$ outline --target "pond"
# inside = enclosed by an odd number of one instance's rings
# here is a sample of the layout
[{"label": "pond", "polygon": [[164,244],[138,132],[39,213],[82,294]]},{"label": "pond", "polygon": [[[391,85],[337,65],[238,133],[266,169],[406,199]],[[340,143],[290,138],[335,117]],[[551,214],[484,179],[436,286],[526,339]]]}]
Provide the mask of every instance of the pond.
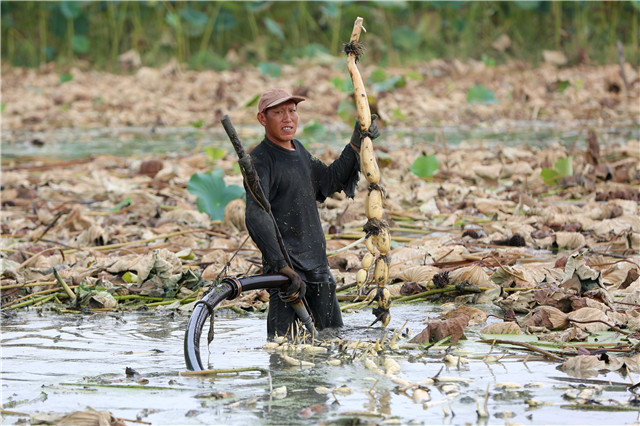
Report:
[{"label": "pond", "polygon": [[[17,413],[68,413],[85,409],[108,410],[116,417],[155,424],[300,424],[335,422],[342,424],[369,423],[432,424],[495,423],[548,424],[622,424],[638,422],[639,413],[635,411],[575,411],[564,408],[575,401],[567,397],[590,385],[586,379],[581,383],[555,368],[559,365],[519,348],[493,347],[477,342],[478,325],[467,329],[468,340],[458,345],[417,349],[405,348],[406,339],[398,339],[399,351],[381,351],[378,360],[393,358],[401,368],[392,376],[415,383],[438,376],[442,382],[423,386],[430,396],[429,402],[413,400],[412,390],[401,392],[393,377],[372,371],[359,356],[336,365],[327,360],[339,358],[337,346],[322,355],[290,355],[312,363],[313,367],[301,368],[288,365],[280,353],[261,348],[267,343],[265,315],[258,313],[243,315],[223,310],[216,313],[216,336],[209,348],[202,346],[203,362],[213,369],[240,369],[251,370],[213,376],[184,376],[183,339],[189,316],[172,311],[70,314],[31,310],[4,316],[2,328],[2,402],[5,410]],[[411,336],[425,328],[422,320],[441,311],[440,305],[421,303],[392,305],[393,319],[387,330],[387,340],[394,329],[408,331]],[[344,314],[345,326],[340,333],[341,338],[351,341],[373,342],[386,334],[380,327],[366,328],[371,319],[370,308]],[[627,401],[634,396],[626,388],[615,383],[635,383],[639,378],[610,373],[593,378],[599,381],[597,399]],[[5,413],[5,424],[17,424],[29,416]],[[463,358],[464,362],[448,365],[442,359],[447,352]],[[478,405],[483,406],[486,392],[488,418],[479,418],[476,412]],[[492,313],[492,306],[479,306]]]},{"label": "pond", "polygon": [[[199,130],[192,127],[144,127],[81,129],[57,129],[45,132],[2,130],[2,157],[7,158],[38,156],[66,160],[102,154],[130,156],[187,152],[213,146],[233,153],[230,142],[221,126]],[[565,147],[577,146],[584,147],[585,132],[580,129],[559,128],[558,125],[542,122],[521,122],[506,124],[495,123],[482,127],[470,127],[460,126],[450,128],[386,126],[383,135],[385,145],[432,147],[436,138],[441,145],[444,137],[448,146],[457,146],[461,143],[476,144],[500,144],[504,146],[516,146],[522,144],[543,147],[555,141]],[[350,137],[351,131],[343,122],[324,126],[311,125],[305,130],[300,126],[297,136],[304,143],[328,143],[334,148],[339,149]],[[631,123],[622,123],[613,127],[594,126],[598,131],[601,142],[606,145],[638,138],[638,128]],[[261,126],[235,126],[246,148],[259,140],[264,133]]]}]

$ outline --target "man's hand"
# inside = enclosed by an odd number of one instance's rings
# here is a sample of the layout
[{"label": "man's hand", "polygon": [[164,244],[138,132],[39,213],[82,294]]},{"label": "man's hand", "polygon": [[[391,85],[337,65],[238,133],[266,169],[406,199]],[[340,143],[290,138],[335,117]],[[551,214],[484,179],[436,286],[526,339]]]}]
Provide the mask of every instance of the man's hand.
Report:
[{"label": "man's hand", "polygon": [[[350,140],[350,144],[355,147],[359,150],[361,146],[362,135],[361,128],[361,124],[359,120],[356,120],[354,131],[352,135]],[[377,114],[372,114],[371,119],[372,119],[371,124],[368,130],[368,133],[371,139],[373,140],[379,136],[380,136],[380,132],[374,120],[378,118]]]},{"label": "man's hand", "polygon": [[296,272],[289,266],[286,266],[279,270],[279,273],[285,275],[290,279],[290,283],[282,289],[280,291],[279,295],[282,300],[287,303],[294,303],[304,298],[306,290],[306,286],[304,282]]}]

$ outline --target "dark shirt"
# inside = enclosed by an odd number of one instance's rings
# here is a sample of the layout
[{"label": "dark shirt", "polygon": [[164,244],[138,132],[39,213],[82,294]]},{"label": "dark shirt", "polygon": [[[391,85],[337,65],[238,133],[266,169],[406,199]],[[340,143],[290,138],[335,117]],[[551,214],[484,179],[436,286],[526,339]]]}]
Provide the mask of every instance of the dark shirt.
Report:
[{"label": "dark shirt", "polygon": [[[353,198],[360,171],[359,155],[349,144],[344,148],[340,156],[329,166],[310,154],[298,140],[292,140],[295,150],[288,150],[279,146],[266,138],[250,153],[260,179],[261,185],[272,211],[295,270],[305,281],[326,282],[329,278],[328,261],[326,255],[326,242],[316,202],[322,202],[333,193],[344,190],[347,196]],[[257,203],[247,190],[247,203],[245,221],[250,235],[262,253],[264,273],[273,273],[287,265],[278,243],[272,219]]]}]

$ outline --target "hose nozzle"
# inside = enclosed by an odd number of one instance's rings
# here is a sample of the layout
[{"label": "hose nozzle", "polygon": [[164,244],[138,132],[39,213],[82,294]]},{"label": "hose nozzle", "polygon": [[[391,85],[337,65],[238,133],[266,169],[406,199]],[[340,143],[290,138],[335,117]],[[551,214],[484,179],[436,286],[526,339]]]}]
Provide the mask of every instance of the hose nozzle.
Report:
[{"label": "hose nozzle", "polygon": [[313,340],[315,337],[315,329],[313,324],[313,320],[306,308],[304,304],[300,299],[296,302],[289,305],[294,309],[300,320],[310,334]]}]

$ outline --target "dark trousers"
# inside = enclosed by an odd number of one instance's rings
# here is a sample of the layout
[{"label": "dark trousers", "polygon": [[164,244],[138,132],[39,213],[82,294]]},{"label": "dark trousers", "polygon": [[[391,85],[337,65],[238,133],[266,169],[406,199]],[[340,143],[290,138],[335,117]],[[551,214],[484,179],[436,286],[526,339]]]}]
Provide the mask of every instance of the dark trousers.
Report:
[{"label": "dark trousers", "polygon": [[[331,275],[330,282],[306,282],[306,292],[305,299],[313,317],[316,330],[321,330],[327,328],[343,327],[343,323],[339,304],[336,293],[336,283]],[[279,296],[279,290],[275,289],[271,289],[268,315],[267,320],[267,333],[269,339],[273,339],[276,335],[280,336],[291,335],[293,325],[297,317],[295,311],[281,300]]]}]

